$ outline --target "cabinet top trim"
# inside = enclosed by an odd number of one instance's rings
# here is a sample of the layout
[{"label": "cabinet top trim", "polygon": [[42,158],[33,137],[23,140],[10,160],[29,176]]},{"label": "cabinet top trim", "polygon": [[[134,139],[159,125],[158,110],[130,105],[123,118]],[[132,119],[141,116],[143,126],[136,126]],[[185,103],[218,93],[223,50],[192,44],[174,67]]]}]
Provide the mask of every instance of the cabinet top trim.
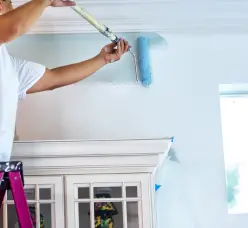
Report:
[{"label": "cabinet top trim", "polygon": [[34,158],[41,157],[68,157],[66,156],[74,157],[109,156],[121,156],[148,155],[163,154],[167,152],[171,145],[173,138],[159,138],[157,139],[137,139],[109,140],[75,140],[57,141],[53,140],[47,141],[15,141],[13,145],[13,151],[12,156],[13,158],[18,157],[18,158],[25,157]]},{"label": "cabinet top trim", "polygon": [[24,163],[26,172],[31,175],[39,173],[62,174],[78,172],[88,173],[99,172],[113,172],[113,171],[125,173],[132,172],[150,172],[162,162],[167,155],[173,141],[173,138],[162,138],[160,139],[114,140],[84,140],[62,141],[19,141],[14,142],[12,156],[11,160],[20,160]]}]

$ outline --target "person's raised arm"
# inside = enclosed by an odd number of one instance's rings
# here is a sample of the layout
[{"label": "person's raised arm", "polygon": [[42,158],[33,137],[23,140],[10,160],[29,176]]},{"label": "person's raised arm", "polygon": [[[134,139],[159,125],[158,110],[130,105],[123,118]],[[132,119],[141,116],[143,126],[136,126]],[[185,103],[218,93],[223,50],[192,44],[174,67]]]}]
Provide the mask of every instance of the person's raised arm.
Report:
[{"label": "person's raised arm", "polygon": [[17,8],[6,13],[2,15],[0,15],[0,44],[5,43],[11,41],[27,32],[31,27],[38,19],[41,15],[46,7],[51,6],[55,7],[70,6],[75,5],[75,3],[71,1],[51,0],[30,0],[32,1],[26,3],[26,4],[22,5]]},{"label": "person's raised arm", "polygon": [[98,55],[88,60],[77,63],[59,67],[49,70],[47,68],[44,74],[39,81],[34,84],[27,92],[28,94],[32,93],[43,92],[41,91],[51,90],[76,83],[86,78],[91,75],[97,71],[105,65],[109,63],[117,61],[128,51],[129,45],[127,41],[121,39],[118,43],[116,48],[116,43],[111,43],[105,46]]}]

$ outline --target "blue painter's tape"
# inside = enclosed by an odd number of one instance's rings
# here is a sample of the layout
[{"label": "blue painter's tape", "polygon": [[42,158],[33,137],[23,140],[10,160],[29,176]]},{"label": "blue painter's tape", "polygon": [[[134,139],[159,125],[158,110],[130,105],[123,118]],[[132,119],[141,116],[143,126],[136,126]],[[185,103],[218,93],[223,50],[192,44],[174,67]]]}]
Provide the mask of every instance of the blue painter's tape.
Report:
[{"label": "blue painter's tape", "polygon": [[138,37],[137,42],[138,60],[137,59],[139,71],[139,79],[143,85],[143,86],[148,87],[151,83],[152,82],[151,77],[151,72],[149,60],[149,42],[148,38],[141,36],[142,37]]},{"label": "blue painter's tape", "polygon": [[155,191],[158,191],[161,186],[162,185],[159,185],[155,184]]}]

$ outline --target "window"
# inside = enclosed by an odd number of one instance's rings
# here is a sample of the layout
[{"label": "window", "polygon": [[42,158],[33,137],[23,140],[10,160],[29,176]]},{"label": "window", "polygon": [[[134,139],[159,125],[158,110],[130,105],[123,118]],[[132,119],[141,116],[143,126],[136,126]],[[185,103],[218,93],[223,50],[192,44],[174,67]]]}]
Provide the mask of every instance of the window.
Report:
[{"label": "window", "polygon": [[225,93],[222,93],[220,97],[222,130],[223,144],[225,164],[227,193],[228,209],[229,213],[233,214],[246,213],[248,212],[248,93],[240,92],[229,92],[225,91]]}]

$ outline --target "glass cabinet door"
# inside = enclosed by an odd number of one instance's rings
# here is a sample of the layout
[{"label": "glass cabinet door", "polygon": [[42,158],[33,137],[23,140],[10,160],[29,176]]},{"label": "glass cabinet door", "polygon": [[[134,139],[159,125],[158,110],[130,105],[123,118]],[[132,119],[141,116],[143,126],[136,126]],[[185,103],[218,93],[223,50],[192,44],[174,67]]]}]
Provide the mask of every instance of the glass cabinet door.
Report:
[{"label": "glass cabinet door", "polygon": [[[63,178],[59,176],[25,176],[25,186],[24,188],[29,207],[29,209],[33,222],[35,228],[64,228],[64,207],[63,202],[64,198],[63,193]],[[0,228],[19,228],[18,220],[14,203],[11,191],[7,191],[3,205],[0,212]]]},{"label": "glass cabinet door", "polygon": [[150,198],[149,196],[150,192],[148,175],[142,174],[134,175],[112,174],[104,175],[99,174],[95,175],[78,175],[66,176],[67,213],[66,211],[67,219],[67,227],[80,228],[151,228],[152,226]]}]

